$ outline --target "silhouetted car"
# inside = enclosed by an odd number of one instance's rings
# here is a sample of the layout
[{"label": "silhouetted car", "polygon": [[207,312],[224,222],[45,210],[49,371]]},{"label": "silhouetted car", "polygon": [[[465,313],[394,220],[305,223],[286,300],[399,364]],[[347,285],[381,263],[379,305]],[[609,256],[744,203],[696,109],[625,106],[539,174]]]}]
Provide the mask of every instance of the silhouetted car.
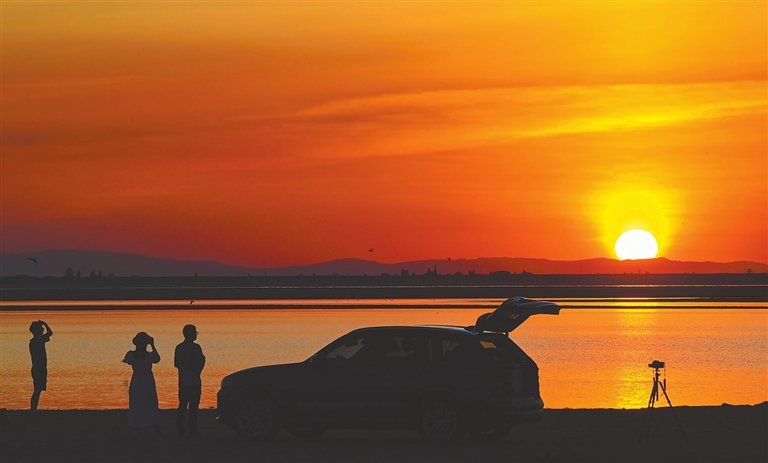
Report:
[{"label": "silhouetted car", "polygon": [[508,334],[533,314],[558,314],[560,309],[555,303],[511,297],[492,313],[481,315],[474,326],[394,326],[361,328],[344,335],[302,363],[256,367],[236,372],[223,378],[218,396],[218,419],[245,437],[272,437],[284,428],[296,436],[311,436],[330,428],[410,428],[419,430],[428,440],[443,441],[457,439],[466,433],[492,438],[504,436],[513,424],[538,419],[544,406],[539,393],[538,368],[535,362],[509,338]]}]

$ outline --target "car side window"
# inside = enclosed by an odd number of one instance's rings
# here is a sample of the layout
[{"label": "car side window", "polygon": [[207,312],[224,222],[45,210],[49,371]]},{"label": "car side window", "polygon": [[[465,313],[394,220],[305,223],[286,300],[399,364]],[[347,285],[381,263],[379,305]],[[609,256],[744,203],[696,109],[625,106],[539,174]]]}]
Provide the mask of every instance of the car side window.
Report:
[{"label": "car side window", "polygon": [[380,364],[386,360],[389,356],[396,354],[399,348],[398,344],[392,337],[379,333],[367,333],[356,336],[343,339],[340,344],[327,353],[325,357],[330,360],[350,360],[356,363],[375,364]]},{"label": "car side window", "polygon": [[363,346],[358,354],[355,355],[355,360],[359,360],[371,364],[375,364],[380,366],[398,352],[399,348],[398,344],[392,336],[384,333],[371,333],[363,337],[362,342]]},{"label": "car side window", "polygon": [[361,334],[342,339],[339,343],[324,354],[324,358],[336,365],[345,365],[356,368],[369,368],[405,370],[410,371],[427,366],[430,361],[431,352],[430,338],[416,333],[384,333],[378,332]]},{"label": "car side window", "polygon": [[395,367],[414,368],[428,364],[430,352],[429,338],[415,334],[405,334],[401,335],[393,336],[393,348],[387,354],[387,359],[391,365]]},{"label": "car side window", "polygon": [[432,359],[433,363],[439,365],[465,365],[471,363],[471,352],[466,342],[462,342],[459,338],[452,337],[433,338]]}]

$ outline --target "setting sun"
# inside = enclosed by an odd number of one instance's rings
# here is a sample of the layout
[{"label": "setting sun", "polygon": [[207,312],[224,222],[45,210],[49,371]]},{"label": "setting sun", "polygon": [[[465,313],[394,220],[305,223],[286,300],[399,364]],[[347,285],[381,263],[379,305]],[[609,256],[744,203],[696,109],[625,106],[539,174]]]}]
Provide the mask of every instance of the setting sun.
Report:
[{"label": "setting sun", "polygon": [[656,257],[658,250],[658,244],[654,236],[646,230],[634,229],[625,232],[618,238],[615,244],[615,251],[618,258],[622,260],[633,259],[647,259]]}]

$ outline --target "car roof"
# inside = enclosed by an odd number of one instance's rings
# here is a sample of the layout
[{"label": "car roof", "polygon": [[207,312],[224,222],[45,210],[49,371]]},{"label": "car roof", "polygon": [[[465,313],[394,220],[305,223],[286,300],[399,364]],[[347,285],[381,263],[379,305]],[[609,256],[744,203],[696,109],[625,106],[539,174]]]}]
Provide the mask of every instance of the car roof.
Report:
[{"label": "car roof", "polygon": [[445,334],[448,333],[471,336],[475,334],[470,330],[465,327],[449,325],[414,325],[410,326],[384,326],[366,327],[353,330],[353,332],[360,332],[364,331],[368,332],[373,331],[417,331],[437,333]]}]

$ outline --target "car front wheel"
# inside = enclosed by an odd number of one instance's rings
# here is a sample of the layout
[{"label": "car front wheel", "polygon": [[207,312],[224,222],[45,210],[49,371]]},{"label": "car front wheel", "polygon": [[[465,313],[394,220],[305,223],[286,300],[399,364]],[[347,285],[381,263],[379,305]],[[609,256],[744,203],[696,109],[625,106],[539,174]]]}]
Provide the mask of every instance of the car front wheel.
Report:
[{"label": "car front wheel", "polygon": [[463,433],[463,424],[462,409],[460,405],[457,401],[445,396],[435,396],[425,400],[422,406],[420,418],[420,432],[425,439],[436,442],[449,442],[459,439]]},{"label": "car front wheel", "polygon": [[235,425],[237,433],[244,438],[253,439],[260,439],[271,438],[275,436],[279,433],[281,428],[279,418],[279,412],[274,399],[271,395],[264,392],[257,392],[244,395],[239,401],[236,416]]}]

